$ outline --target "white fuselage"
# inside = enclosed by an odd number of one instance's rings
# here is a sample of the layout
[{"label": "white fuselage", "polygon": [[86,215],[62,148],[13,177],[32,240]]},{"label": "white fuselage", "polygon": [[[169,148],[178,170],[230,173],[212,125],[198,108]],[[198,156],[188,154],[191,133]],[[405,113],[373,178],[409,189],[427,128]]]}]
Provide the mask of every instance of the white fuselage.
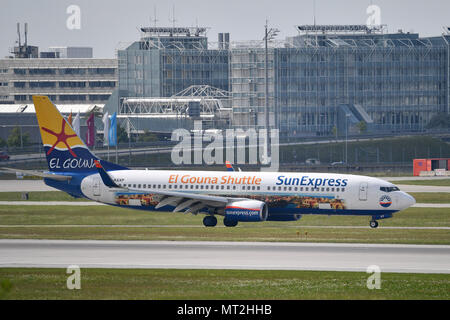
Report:
[{"label": "white fuselage", "polygon": [[[277,199],[283,200],[283,207],[278,207],[274,201],[272,206],[269,205],[269,211],[277,211],[285,213],[289,213],[380,215],[384,213],[391,213],[405,209],[415,203],[414,198],[404,192],[400,191],[392,184],[380,179],[365,176],[323,173],[290,173],[218,171],[176,171],[148,170],[120,170],[109,172],[115,183],[121,187],[140,192],[165,191],[226,196],[241,198],[254,198],[270,200]],[[81,184],[81,190],[87,198],[107,204],[117,204],[117,192],[121,189],[105,187],[98,173],[85,177]],[[285,204],[291,200],[295,202],[295,206]]]}]

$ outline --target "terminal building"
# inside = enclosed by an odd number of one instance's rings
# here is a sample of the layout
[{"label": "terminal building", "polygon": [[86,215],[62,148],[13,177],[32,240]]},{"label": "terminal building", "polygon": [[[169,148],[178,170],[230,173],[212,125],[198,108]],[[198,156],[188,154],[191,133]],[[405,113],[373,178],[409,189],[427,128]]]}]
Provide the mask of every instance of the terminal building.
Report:
[{"label": "terminal building", "polygon": [[[450,35],[422,38],[418,34],[401,32],[390,34],[384,33],[383,26],[372,28],[362,25],[337,26],[331,25],[303,25],[297,27],[299,34],[269,48],[269,105],[272,125],[280,129],[280,134],[286,136],[300,136],[343,135],[347,128],[364,120],[367,129],[374,133],[420,131],[424,129],[432,117],[441,112],[449,113],[449,47]],[[233,102],[234,125],[263,125],[264,99],[264,48],[233,48],[231,52],[231,75]]]},{"label": "terminal building", "polygon": [[[371,134],[423,131],[432,117],[442,112],[449,113],[449,48],[450,34],[433,37],[421,37],[416,33],[387,33],[384,26],[368,27],[364,25],[302,25],[296,27],[298,35],[279,41],[270,41],[268,51],[268,99],[270,126],[279,128],[281,136],[290,137],[343,135],[365,130]],[[118,51],[119,86],[118,95],[118,104],[127,103],[127,98],[165,98],[174,97],[192,85],[206,85],[228,92],[225,105],[230,105],[229,125],[234,128],[265,127],[265,50],[263,41],[241,42],[230,42],[229,34],[219,34],[217,43],[208,43],[205,33],[206,28],[175,28],[151,27],[141,29],[141,39]],[[174,111],[173,116],[188,117],[184,114]],[[137,117],[136,113],[127,113],[126,117]],[[363,121],[363,129],[357,125]],[[171,130],[171,124],[165,128]],[[169,118],[166,113],[162,118]]]},{"label": "terminal building", "polygon": [[79,103],[105,103],[117,85],[117,59],[69,59],[35,58],[28,59],[14,58],[0,59],[0,104],[20,104],[32,102],[32,95],[48,95],[53,102],[61,104]]},{"label": "terminal building", "polygon": [[203,120],[205,126],[225,128],[230,126],[231,85],[229,79],[229,34],[219,34],[222,40],[221,45],[211,49],[206,34],[207,28],[197,27],[188,28],[180,27],[144,27],[140,29],[141,35],[140,39],[117,51],[119,87],[117,93],[117,102],[107,105],[111,112],[119,109],[119,118],[125,118],[135,132],[141,132],[145,129],[169,132],[176,128],[182,127],[192,129],[194,120]]},{"label": "terminal building", "polygon": [[27,24],[25,24],[25,41],[22,45],[20,38],[20,29],[18,24],[18,34],[19,38],[18,45],[11,49],[12,56],[0,60],[0,138],[6,140],[13,128],[19,126],[30,135],[32,142],[38,142],[39,134],[32,101],[32,95],[47,95],[56,105],[63,114],[80,112],[82,116],[93,111],[102,113],[104,105],[111,97],[112,92],[117,88],[117,59],[92,59],[92,48],[84,47],[55,47],[46,52],[39,52],[39,47],[27,45]]}]

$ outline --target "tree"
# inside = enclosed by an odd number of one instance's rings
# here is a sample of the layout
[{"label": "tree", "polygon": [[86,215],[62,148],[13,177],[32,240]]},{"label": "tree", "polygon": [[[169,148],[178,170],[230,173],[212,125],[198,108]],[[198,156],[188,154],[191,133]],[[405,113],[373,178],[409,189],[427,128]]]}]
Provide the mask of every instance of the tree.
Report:
[{"label": "tree", "polygon": [[6,147],[6,143],[7,144],[5,140],[0,137],[0,148],[4,147],[5,145]]},{"label": "tree", "polygon": [[154,142],[159,140],[156,134],[152,133],[147,130],[145,130],[143,134],[139,136],[138,142]]},{"label": "tree", "polygon": [[127,132],[122,126],[118,125],[117,135],[118,143],[125,143],[129,141],[128,134]]},{"label": "tree", "polygon": [[29,140],[30,138],[28,133],[22,133],[20,127],[15,127],[11,132],[8,138],[7,142],[8,146],[13,147],[18,147],[25,146],[29,144]]},{"label": "tree", "polygon": [[363,133],[367,131],[367,125],[365,121],[361,120],[357,125],[358,128],[360,133],[362,134]]},{"label": "tree", "polygon": [[338,131],[336,126],[333,126],[332,130],[332,134],[337,140],[337,137]]}]

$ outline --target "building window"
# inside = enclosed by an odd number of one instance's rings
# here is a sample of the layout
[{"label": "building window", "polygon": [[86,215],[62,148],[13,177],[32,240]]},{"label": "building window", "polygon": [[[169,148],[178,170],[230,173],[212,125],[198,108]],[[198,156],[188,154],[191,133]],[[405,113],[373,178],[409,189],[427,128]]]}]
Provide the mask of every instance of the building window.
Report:
[{"label": "building window", "polygon": [[95,74],[110,75],[114,75],[115,73],[115,68],[89,68],[89,74]]},{"label": "building window", "polygon": [[42,69],[29,69],[29,74],[32,75],[52,75],[56,74],[56,69],[44,68]]}]

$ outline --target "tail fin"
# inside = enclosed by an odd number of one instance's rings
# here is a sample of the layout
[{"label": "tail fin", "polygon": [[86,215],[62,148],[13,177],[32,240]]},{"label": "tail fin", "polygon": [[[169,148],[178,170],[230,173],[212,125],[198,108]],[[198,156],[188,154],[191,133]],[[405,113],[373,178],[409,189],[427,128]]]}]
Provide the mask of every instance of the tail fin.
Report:
[{"label": "tail fin", "polygon": [[[88,148],[52,103],[47,96],[33,96],[34,105],[46,156],[49,170],[53,172],[96,172],[95,160],[99,160]],[[105,168],[112,170],[120,170],[125,168],[111,163],[103,162]]]}]

